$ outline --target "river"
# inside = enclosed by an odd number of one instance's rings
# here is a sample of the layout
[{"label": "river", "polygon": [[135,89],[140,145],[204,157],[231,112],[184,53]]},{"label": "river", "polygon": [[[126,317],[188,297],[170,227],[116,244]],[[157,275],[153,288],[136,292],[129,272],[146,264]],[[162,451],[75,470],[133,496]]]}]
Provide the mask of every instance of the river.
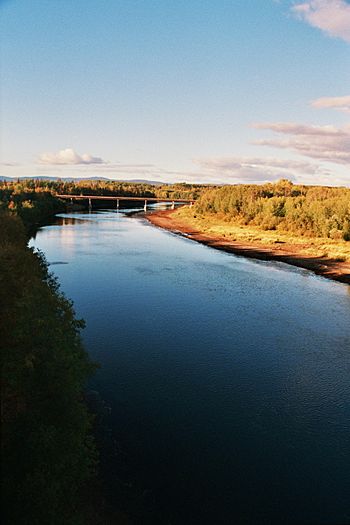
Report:
[{"label": "river", "polygon": [[89,353],[101,366],[89,385],[109,407],[108,430],[117,449],[115,454],[101,452],[109,491],[108,498],[117,500],[123,461],[129,465],[131,484],[138,486],[146,507],[157,508],[159,523],[170,524],[344,524],[350,521],[350,288],[287,265],[250,260],[215,250],[152,226],[143,218],[126,211],[105,210],[91,213],[62,214],[52,225],[41,228],[31,243],[44,252],[66,295],[74,301],[77,316],[85,319],[84,342]]}]

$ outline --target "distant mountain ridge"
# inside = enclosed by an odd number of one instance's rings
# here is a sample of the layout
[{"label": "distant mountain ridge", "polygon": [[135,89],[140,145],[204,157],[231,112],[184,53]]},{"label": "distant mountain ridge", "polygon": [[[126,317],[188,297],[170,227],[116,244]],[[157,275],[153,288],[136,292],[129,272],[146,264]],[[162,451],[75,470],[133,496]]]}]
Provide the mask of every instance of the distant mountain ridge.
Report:
[{"label": "distant mountain ridge", "polygon": [[64,182],[70,182],[93,181],[108,181],[137,183],[141,184],[158,185],[156,186],[170,184],[162,181],[157,181],[142,179],[133,179],[129,180],[121,179],[112,179],[104,177],[92,177],[84,178],[62,177],[38,176],[26,176],[14,177],[0,176],[0,181],[4,181],[9,182],[16,180],[28,180],[32,179],[35,180],[56,181],[60,180]]}]

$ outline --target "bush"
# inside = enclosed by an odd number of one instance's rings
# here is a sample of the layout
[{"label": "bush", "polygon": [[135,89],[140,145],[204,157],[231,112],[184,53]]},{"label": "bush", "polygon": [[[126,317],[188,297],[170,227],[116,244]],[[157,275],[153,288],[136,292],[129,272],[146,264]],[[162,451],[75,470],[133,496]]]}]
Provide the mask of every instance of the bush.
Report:
[{"label": "bush", "polygon": [[299,235],[349,240],[350,236],[350,189],[342,188],[295,186],[289,181],[282,180],[275,184],[226,186],[205,191],[196,203],[195,211],[204,214],[222,214],[234,222],[257,226],[263,229],[270,230],[277,229]]}]

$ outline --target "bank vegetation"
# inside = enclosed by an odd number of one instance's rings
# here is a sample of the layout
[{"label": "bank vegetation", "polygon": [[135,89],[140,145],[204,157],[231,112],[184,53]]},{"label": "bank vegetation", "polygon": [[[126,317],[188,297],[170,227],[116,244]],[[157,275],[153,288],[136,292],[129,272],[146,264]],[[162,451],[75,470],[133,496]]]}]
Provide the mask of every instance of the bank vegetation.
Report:
[{"label": "bank vegetation", "polygon": [[[72,304],[61,292],[57,281],[50,272],[44,256],[28,247],[28,230],[11,205],[8,210],[0,209],[0,315],[1,337],[1,451],[2,473],[1,510],[2,524],[78,525],[84,522],[81,500],[85,485],[93,474],[96,463],[96,451],[91,435],[91,419],[84,401],[84,390],[87,379],[95,367],[91,362],[82,345],[80,333],[84,323],[76,318]],[[48,195],[41,195],[33,208],[23,207],[24,217],[29,228],[27,210],[40,210],[46,213],[55,208],[55,201]]]},{"label": "bank vegetation", "polygon": [[287,244],[297,246],[306,253],[329,257],[334,257],[344,261],[350,261],[350,188],[295,185],[285,179],[274,184],[225,186],[218,188],[210,188],[203,192],[192,209],[182,208],[176,212],[175,216],[200,231],[235,241],[262,244]]}]

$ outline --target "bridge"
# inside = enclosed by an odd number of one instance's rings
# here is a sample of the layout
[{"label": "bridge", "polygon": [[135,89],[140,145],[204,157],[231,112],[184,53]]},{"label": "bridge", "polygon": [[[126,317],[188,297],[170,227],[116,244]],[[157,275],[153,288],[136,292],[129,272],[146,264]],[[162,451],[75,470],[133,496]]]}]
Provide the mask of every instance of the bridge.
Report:
[{"label": "bridge", "polygon": [[139,201],[144,202],[144,211],[147,211],[147,206],[148,202],[168,202],[172,204],[172,209],[176,208],[175,207],[175,203],[189,204],[190,208],[194,205],[194,200],[188,199],[161,198],[155,197],[140,197],[118,196],[87,195],[65,195],[57,194],[56,197],[65,200],[70,200],[72,204],[74,200],[88,200],[89,208],[90,210],[92,207],[92,200],[100,200],[115,201],[117,209],[119,209],[119,201]]}]

